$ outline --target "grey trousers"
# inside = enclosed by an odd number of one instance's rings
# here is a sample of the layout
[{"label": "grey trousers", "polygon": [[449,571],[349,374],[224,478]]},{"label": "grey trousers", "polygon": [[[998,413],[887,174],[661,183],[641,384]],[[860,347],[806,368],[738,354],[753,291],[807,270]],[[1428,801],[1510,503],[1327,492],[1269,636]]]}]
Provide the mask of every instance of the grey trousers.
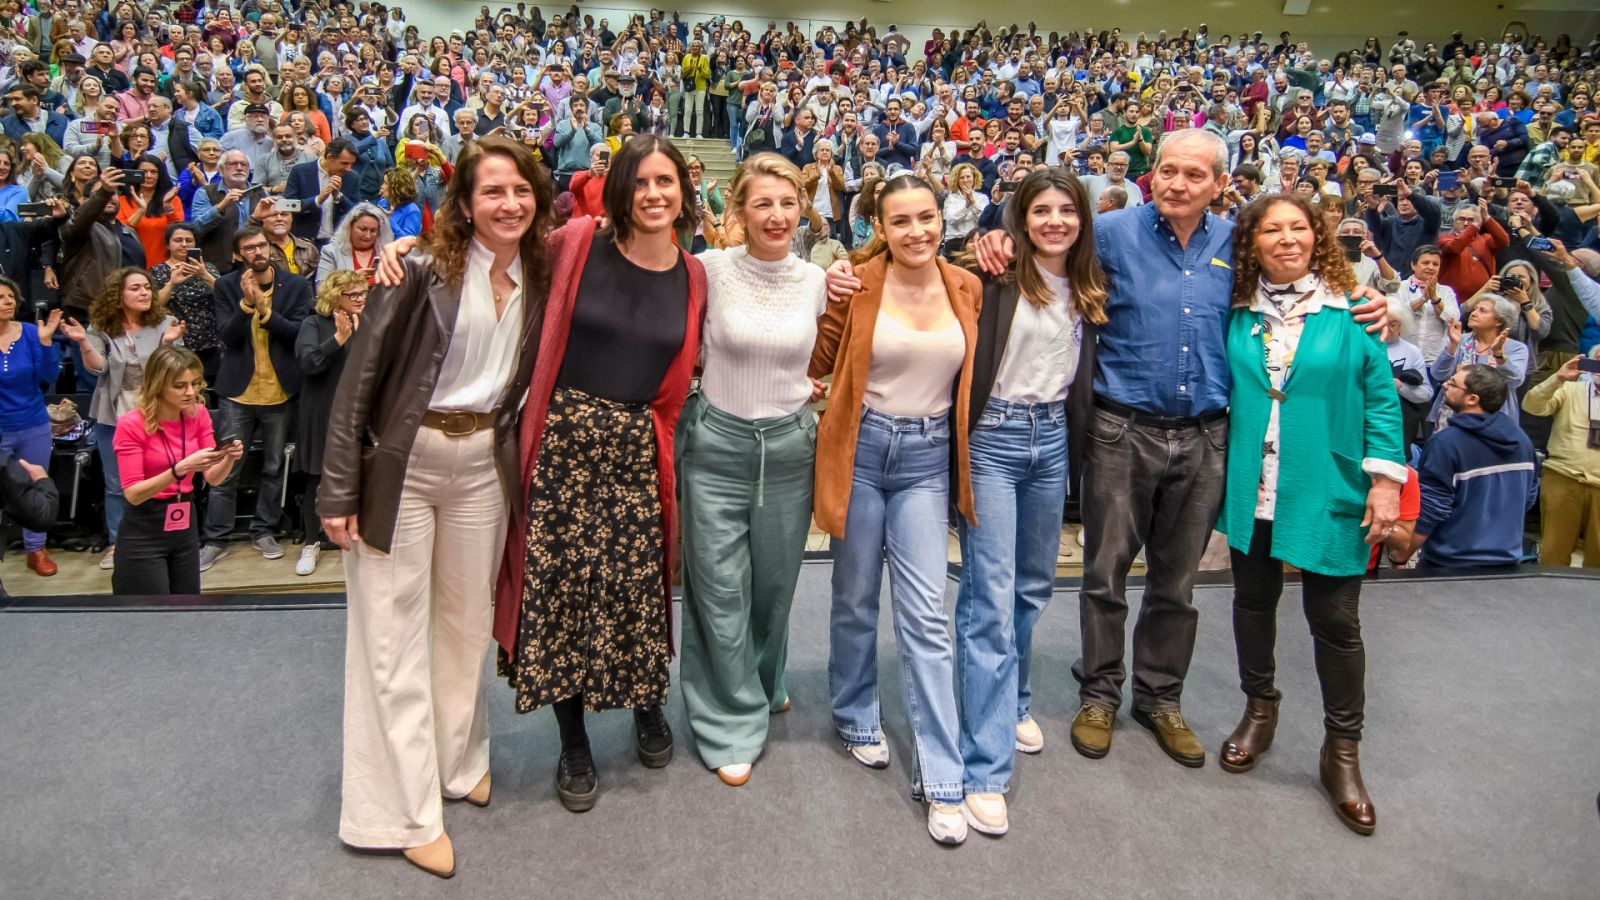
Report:
[{"label": "grey trousers", "polygon": [[1124,664],[1127,574],[1141,547],[1146,552],[1146,582],[1133,635],[1134,706],[1148,711],[1177,710],[1196,635],[1198,614],[1191,601],[1195,577],[1217,517],[1223,493],[1228,427],[1226,420],[1167,429],[1135,424],[1130,418],[1097,408],[1091,424],[1083,481],[1085,565],[1080,601],[1082,656],[1072,671],[1080,684],[1080,701],[1118,710],[1127,669]]}]

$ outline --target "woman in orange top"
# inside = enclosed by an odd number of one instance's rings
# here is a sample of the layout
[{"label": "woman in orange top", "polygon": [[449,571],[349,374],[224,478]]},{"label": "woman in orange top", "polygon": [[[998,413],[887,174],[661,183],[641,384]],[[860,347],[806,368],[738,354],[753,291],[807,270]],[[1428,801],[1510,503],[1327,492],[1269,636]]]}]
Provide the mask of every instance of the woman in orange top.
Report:
[{"label": "woman in orange top", "polygon": [[118,220],[133,229],[145,251],[147,268],[164,262],[168,256],[165,230],[170,223],[185,220],[183,206],[164,165],[156,157],[146,155],[139,157],[133,172],[143,173],[142,184],[125,186],[119,197]]},{"label": "woman in orange top", "polygon": [[288,88],[282,99],[284,115],[280,121],[287,122],[292,112],[303,112],[316,130],[316,134],[324,142],[330,141],[332,137],[331,129],[325,114],[321,110],[312,91],[304,85],[294,84]]}]

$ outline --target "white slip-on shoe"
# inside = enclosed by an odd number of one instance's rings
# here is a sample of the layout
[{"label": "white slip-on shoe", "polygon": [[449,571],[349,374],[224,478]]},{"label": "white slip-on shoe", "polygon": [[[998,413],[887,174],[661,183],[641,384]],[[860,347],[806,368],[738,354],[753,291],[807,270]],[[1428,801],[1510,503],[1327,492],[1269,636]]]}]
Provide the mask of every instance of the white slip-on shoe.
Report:
[{"label": "white slip-on shoe", "polygon": [[1035,720],[1028,718],[1018,722],[1015,729],[1015,749],[1020,752],[1028,754],[1039,754],[1044,747],[1044,740],[1041,729]]},{"label": "white slip-on shoe", "polygon": [[851,753],[857,761],[863,765],[873,769],[886,769],[889,764],[889,755],[886,743],[881,741],[870,744],[862,744],[848,745]]},{"label": "white slip-on shoe", "polygon": [[936,802],[930,802],[928,808],[927,825],[930,836],[939,844],[958,845],[964,842],[967,836],[968,824],[961,805]]},{"label": "white slip-on shoe", "polygon": [[974,829],[986,835],[997,836],[1006,834],[1009,828],[1007,807],[1004,795],[997,793],[976,793],[966,795],[961,808],[965,820]]}]

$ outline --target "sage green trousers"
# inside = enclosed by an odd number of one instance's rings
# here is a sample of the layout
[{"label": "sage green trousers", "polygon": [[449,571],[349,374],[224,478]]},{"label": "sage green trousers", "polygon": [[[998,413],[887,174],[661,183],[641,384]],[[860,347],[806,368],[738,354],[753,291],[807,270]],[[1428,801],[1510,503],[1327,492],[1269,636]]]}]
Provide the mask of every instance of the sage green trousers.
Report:
[{"label": "sage green trousers", "polygon": [[683,550],[683,607],[679,683],[700,757],[708,768],[755,762],[765,745],[769,715],[788,700],[785,677],[790,611],[811,519],[816,417],[808,408],[786,417],[750,421],[716,410],[696,392],[685,405],[675,443]]}]

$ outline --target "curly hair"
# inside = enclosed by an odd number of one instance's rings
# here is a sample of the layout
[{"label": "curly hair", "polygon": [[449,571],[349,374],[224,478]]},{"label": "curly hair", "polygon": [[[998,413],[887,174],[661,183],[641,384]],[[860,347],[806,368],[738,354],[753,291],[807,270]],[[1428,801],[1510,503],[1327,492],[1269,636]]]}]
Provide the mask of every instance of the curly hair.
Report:
[{"label": "curly hair", "polygon": [[411,169],[404,167],[396,167],[388,170],[384,177],[383,184],[391,211],[415,201],[418,195],[416,176]]},{"label": "curly hair", "polygon": [[1314,241],[1310,271],[1319,276],[1329,291],[1344,293],[1353,290],[1356,286],[1352,268],[1327,220],[1308,199],[1294,194],[1276,193],[1260,197],[1246,206],[1236,222],[1234,233],[1232,306],[1246,307],[1252,304],[1263,272],[1254,245],[1262,221],[1271,209],[1282,204],[1292,205],[1304,215],[1312,228]]},{"label": "curly hair", "polygon": [[533,223],[521,240],[519,252],[523,270],[524,298],[543,298],[549,280],[550,258],[545,240],[553,221],[553,186],[550,178],[525,146],[508,138],[489,136],[470,143],[459,158],[455,172],[447,186],[445,196],[434,216],[433,226],[422,239],[422,245],[432,256],[436,269],[447,284],[457,288],[462,282],[466,269],[467,254],[474,234],[474,226],[470,218],[472,197],[478,181],[478,170],[485,159],[492,156],[507,159],[532,187],[535,205]]},{"label": "curly hair", "polygon": [[128,279],[134,276],[143,277],[151,283],[151,306],[139,319],[140,327],[154,327],[169,315],[166,304],[161,300],[147,271],[137,267],[120,267],[109,274],[91,304],[89,312],[89,326],[110,338],[120,337],[124,332],[125,320],[122,297]]}]

